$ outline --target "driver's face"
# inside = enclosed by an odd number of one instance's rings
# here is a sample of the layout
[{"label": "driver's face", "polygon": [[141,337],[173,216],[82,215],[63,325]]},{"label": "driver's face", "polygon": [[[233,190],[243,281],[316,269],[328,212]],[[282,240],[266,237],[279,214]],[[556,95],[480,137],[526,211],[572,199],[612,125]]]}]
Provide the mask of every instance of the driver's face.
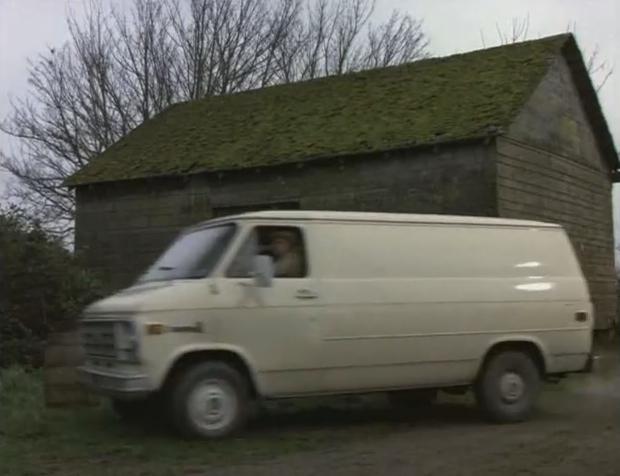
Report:
[{"label": "driver's face", "polygon": [[291,243],[284,238],[276,238],[272,244],[272,250],[275,255],[279,257],[284,255],[288,253],[291,249]]}]

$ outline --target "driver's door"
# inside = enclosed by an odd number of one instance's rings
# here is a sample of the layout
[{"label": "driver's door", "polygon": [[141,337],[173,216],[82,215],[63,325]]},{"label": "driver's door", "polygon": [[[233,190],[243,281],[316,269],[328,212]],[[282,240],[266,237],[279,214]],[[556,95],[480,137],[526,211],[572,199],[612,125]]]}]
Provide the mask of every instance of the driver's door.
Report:
[{"label": "driver's door", "polygon": [[[219,341],[241,348],[250,360],[256,372],[262,392],[268,396],[299,395],[321,391],[320,383],[323,377],[320,356],[321,342],[317,312],[320,307],[320,300],[311,271],[308,232],[303,226],[287,226],[257,225],[245,230],[239,247],[233,254],[230,262],[218,280],[220,291],[231,307],[216,310],[219,316]],[[301,275],[282,278],[275,276],[268,287],[260,287],[252,276],[252,264],[254,256],[265,253],[265,237],[275,230],[284,228],[297,234],[299,250],[304,264]]]}]

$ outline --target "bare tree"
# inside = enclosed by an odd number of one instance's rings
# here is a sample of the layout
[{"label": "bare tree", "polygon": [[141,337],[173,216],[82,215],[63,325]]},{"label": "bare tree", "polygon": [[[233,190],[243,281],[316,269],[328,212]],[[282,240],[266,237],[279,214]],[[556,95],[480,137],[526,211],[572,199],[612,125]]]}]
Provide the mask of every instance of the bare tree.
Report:
[{"label": "bare tree", "polygon": [[307,6],[307,12],[302,21],[294,22],[287,36],[276,46],[277,53],[279,81],[286,82],[344,73],[364,69],[408,62],[426,57],[427,53],[428,41],[422,29],[422,23],[408,15],[403,15],[395,10],[387,22],[374,26],[369,23],[374,6],[374,2],[367,0],[344,0],[337,2],[325,0],[317,0]]},{"label": "bare tree", "polygon": [[586,67],[591,77],[593,78],[596,91],[600,92],[614,72],[614,67],[608,60],[601,58],[599,46],[597,44],[589,54],[586,60]]},{"label": "bare tree", "polygon": [[513,18],[510,27],[506,30],[502,30],[496,22],[496,28],[497,34],[500,39],[501,44],[507,44],[524,41],[528,38],[530,25],[530,19],[529,14],[521,18]]},{"label": "bare tree", "polygon": [[127,100],[131,101],[130,110],[140,123],[144,121],[173,102],[177,96],[174,85],[173,72],[169,66],[175,62],[175,51],[169,40],[169,29],[171,23],[163,4],[145,0],[134,0],[134,9],[127,15],[114,9],[111,14],[112,24],[107,26],[108,36],[117,42],[112,54],[115,65],[123,74],[119,78],[118,89]]},{"label": "bare tree", "polygon": [[[614,72],[613,66],[608,60],[601,58],[599,45],[596,45],[593,50],[585,55],[585,64],[597,92],[600,92]],[[531,38],[530,33],[530,18],[529,14],[524,17],[516,17],[511,20],[511,24],[506,28],[503,28],[496,22],[496,31],[499,43],[503,45],[525,41]],[[577,34],[577,26],[576,22],[570,22],[565,29],[567,33]],[[484,33],[481,29],[480,34],[483,47],[487,48]]]},{"label": "bare tree", "polygon": [[341,74],[347,71],[358,69],[359,65],[361,52],[356,43],[361,31],[369,20],[374,4],[369,0],[344,0],[336,3],[331,18],[333,18],[331,31],[324,45],[325,63],[324,74]]},{"label": "bare tree", "polygon": [[428,42],[418,19],[395,12],[385,23],[370,25],[375,0],[133,0],[130,9],[104,8],[101,2],[92,0],[84,19],[68,17],[70,40],[63,46],[47,50],[30,63],[29,93],[12,103],[12,112],[0,125],[0,130],[10,136],[13,148],[0,151],[0,165],[15,177],[9,192],[13,198],[23,204],[33,216],[59,234],[71,231],[75,196],[62,184],[65,179],[134,128],[173,103],[255,88],[411,61],[426,56]]},{"label": "bare tree", "polygon": [[423,32],[421,23],[413,20],[408,16],[404,16],[394,11],[388,21],[377,28],[368,30],[368,47],[365,55],[362,60],[362,68],[368,68],[381,67],[410,61],[415,58],[421,58],[425,56],[428,43]]}]

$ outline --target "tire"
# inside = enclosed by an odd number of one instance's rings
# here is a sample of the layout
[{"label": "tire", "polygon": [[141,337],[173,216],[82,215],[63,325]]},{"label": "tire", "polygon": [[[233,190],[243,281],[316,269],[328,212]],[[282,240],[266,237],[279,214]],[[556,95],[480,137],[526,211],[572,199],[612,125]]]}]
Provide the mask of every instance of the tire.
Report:
[{"label": "tire", "polygon": [[212,361],[195,365],[185,370],[176,380],[170,391],[170,412],[173,425],[183,436],[191,438],[221,438],[231,435],[243,427],[248,417],[251,407],[247,380],[233,367],[223,362]]},{"label": "tire", "polygon": [[396,407],[402,409],[409,409],[411,410],[428,408],[433,404],[437,396],[437,391],[434,389],[420,389],[418,390],[408,390],[396,391],[388,393],[388,397],[391,404]]},{"label": "tire", "polygon": [[511,423],[524,421],[531,415],[540,392],[542,384],[541,374],[538,367],[533,359],[529,354],[518,351],[504,351],[492,356],[486,363],[476,383],[474,388],[478,405],[490,420],[500,423]]}]

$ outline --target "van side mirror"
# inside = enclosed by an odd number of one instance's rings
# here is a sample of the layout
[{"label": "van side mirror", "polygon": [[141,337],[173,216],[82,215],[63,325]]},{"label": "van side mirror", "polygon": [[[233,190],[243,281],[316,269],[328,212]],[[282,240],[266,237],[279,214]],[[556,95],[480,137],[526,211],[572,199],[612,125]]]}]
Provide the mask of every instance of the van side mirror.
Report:
[{"label": "van side mirror", "polygon": [[258,287],[271,287],[274,276],[274,265],[271,257],[264,255],[256,255],[253,260],[253,272],[255,284]]}]

